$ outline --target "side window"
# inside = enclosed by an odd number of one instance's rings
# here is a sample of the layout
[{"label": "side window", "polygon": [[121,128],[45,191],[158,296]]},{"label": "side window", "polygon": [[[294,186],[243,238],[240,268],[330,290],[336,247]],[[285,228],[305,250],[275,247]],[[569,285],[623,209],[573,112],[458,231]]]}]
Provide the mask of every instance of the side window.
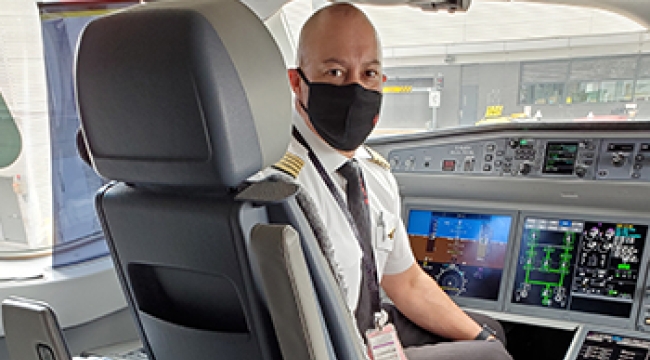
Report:
[{"label": "side window", "polygon": [[27,259],[52,256],[52,265],[56,266],[85,261],[108,253],[94,208],[94,194],[104,182],[77,155],[75,136],[79,125],[73,84],[74,58],[78,39],[84,27],[94,18],[137,3],[129,0],[114,0],[109,3],[97,2],[68,4],[41,2],[10,1],[3,5],[0,24],[0,259]]},{"label": "side window", "polygon": [[97,17],[133,3],[120,3],[122,4],[93,5],[92,9],[79,5],[41,5],[41,21],[49,107],[51,150],[53,225],[53,263],[54,267],[83,261],[108,254],[108,249],[94,207],[94,195],[104,182],[78,155],[76,147],[76,134],[79,127],[79,115],[77,111],[74,89],[74,58],[80,35],[87,24]]},{"label": "side window", "polygon": [[76,108],[74,88],[74,59],[78,38],[85,25],[92,20],[95,16],[79,16],[74,12],[50,13],[42,14],[42,25],[44,56],[47,82],[50,126],[52,183],[53,230],[53,267],[85,260],[107,254],[108,250],[94,208],[93,195],[102,184],[102,180],[79,158],[76,148],[76,133],[79,126],[79,118]]},{"label": "side window", "polygon": [[6,168],[17,160],[21,150],[22,144],[21,136],[14,118],[9,110],[1,92],[0,94],[0,168]]},{"label": "side window", "polygon": [[47,106],[43,65],[42,47],[36,2],[10,1],[2,3],[0,26],[0,259],[30,258],[51,253],[51,186],[49,158],[49,144]]},{"label": "side window", "polygon": [[19,200],[22,190],[20,186],[20,175],[11,176],[10,168],[18,159],[22,149],[22,138],[15,119],[8,107],[4,98],[0,92],[0,174],[2,174],[2,169],[7,172],[4,176],[0,175],[0,248],[0,253],[3,249],[15,251],[28,248],[27,238],[19,204]]}]

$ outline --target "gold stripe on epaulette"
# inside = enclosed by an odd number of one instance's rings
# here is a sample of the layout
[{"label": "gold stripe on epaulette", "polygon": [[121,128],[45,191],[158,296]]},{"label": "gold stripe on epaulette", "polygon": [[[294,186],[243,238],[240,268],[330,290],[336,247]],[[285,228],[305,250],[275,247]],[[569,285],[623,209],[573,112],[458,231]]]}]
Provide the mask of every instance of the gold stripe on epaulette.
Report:
[{"label": "gold stripe on epaulette", "polygon": [[384,157],[374,150],[367,146],[366,147],[367,150],[371,156],[371,161],[376,164],[388,170],[390,170],[390,164],[384,158]]},{"label": "gold stripe on epaulette", "polygon": [[272,166],[279,170],[284,172],[293,177],[296,178],[304,166],[304,162],[301,158],[294,154],[288,152],[283,156],[284,157]]}]

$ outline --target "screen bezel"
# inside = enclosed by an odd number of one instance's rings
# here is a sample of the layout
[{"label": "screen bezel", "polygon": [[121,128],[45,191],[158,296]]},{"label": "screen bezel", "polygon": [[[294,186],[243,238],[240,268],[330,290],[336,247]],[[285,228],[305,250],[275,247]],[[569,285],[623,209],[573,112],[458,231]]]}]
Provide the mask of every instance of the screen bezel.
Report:
[{"label": "screen bezel", "polygon": [[510,266],[511,259],[507,255],[512,253],[514,247],[515,237],[518,221],[518,211],[481,207],[444,206],[438,202],[409,200],[404,202],[403,209],[403,218],[406,231],[408,228],[409,218],[411,210],[419,210],[437,212],[449,212],[466,213],[486,215],[507,216],[511,217],[510,227],[506,249],[506,255],[502,275],[499,284],[499,290],[496,300],[481,299],[458,296],[450,296],[459,306],[479,309],[501,311],[505,298],[505,293]]},{"label": "screen bezel", "polygon": [[[648,261],[650,250],[650,244],[646,244],[650,236],[650,219],[637,217],[604,216],[596,214],[584,214],[579,215],[573,214],[546,212],[522,211],[519,216],[515,233],[516,238],[513,243],[514,247],[511,253],[513,257],[508,275],[509,282],[505,289],[503,311],[514,314],[548,318],[567,321],[605,325],[631,329],[635,328],[639,310],[643,301],[645,283],[648,270]],[[620,317],[583,312],[575,310],[549,308],[520,304],[512,302],[512,296],[515,286],[517,264],[526,217],[535,217],[551,219],[563,219],[577,221],[593,221],[621,223],[627,223],[648,226],[648,232],[639,270],[639,279],[636,286],[632,308],[628,317]]]}]

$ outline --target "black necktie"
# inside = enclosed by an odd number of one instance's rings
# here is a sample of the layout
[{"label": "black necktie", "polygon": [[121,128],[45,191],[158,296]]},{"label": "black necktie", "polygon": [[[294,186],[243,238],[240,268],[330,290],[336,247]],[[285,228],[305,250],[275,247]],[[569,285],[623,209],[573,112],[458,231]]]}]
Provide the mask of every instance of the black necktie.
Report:
[{"label": "black necktie", "polygon": [[360,168],[354,159],[347,162],[337,170],[346,179],[347,183],[346,191],[348,208],[356,224],[359,241],[363,254],[361,267],[362,273],[361,284],[358,303],[355,314],[359,330],[363,335],[366,330],[374,327],[374,313],[381,310],[380,304],[378,279],[372,244],[371,225],[368,199]]}]

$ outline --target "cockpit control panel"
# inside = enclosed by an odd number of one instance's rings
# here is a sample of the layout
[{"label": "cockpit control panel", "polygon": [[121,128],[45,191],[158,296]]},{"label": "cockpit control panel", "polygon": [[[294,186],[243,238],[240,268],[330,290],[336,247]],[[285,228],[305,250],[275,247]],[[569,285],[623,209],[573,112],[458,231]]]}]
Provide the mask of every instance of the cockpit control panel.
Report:
[{"label": "cockpit control panel", "polygon": [[650,327],[650,297],[638,289],[646,288],[647,257],[648,222],[612,220],[544,215],[531,215],[520,212],[506,212],[438,209],[433,205],[407,204],[406,226],[413,253],[420,266],[450,295],[463,305],[471,304],[488,309],[505,310],[513,314],[530,315],[543,315],[550,318],[610,324],[615,323],[624,328]]},{"label": "cockpit control panel", "polygon": [[515,274],[515,284],[512,294],[512,303],[626,318],[631,316],[638,282],[642,279],[641,262],[648,230],[648,226],[622,222],[589,221],[572,219],[525,217]]},{"label": "cockpit control panel", "polygon": [[437,211],[422,207],[410,209],[408,213],[407,230],[413,252],[420,266],[439,283],[442,289],[452,296],[466,298],[479,299],[496,303],[499,297],[506,259],[513,220],[513,215],[451,211]]},{"label": "cockpit control panel", "polygon": [[[650,359],[650,184],[650,122],[555,124],[520,124],[425,133],[391,139],[370,145],[385,155],[398,182],[403,201],[403,216],[414,255],[420,266],[463,308],[492,315],[510,326],[510,340],[522,345],[509,346],[514,358],[581,360]],[[529,349],[537,346],[545,348],[529,357]]]},{"label": "cockpit control panel", "polygon": [[585,336],[576,358],[578,360],[646,360],[650,355],[650,340],[642,338],[604,332],[598,331],[589,331]]},{"label": "cockpit control panel", "polygon": [[448,173],[493,176],[534,177],[586,180],[623,180],[650,181],[650,139],[602,138],[551,138],[529,137],[510,137],[491,140],[469,141],[464,143],[444,144],[398,149],[391,151],[388,157],[394,173]]}]

